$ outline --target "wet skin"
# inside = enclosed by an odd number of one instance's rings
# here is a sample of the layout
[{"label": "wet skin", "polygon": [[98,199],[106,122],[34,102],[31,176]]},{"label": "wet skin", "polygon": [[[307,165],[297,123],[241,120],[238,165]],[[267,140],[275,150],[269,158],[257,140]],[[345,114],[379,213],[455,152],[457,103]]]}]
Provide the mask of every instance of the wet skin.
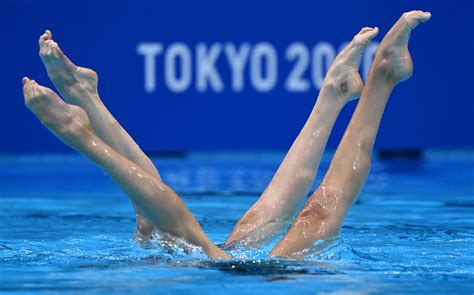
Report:
[{"label": "wet skin", "polygon": [[302,253],[316,241],[327,239],[338,234],[345,216],[365,184],[371,165],[371,154],[382,116],[390,94],[396,84],[409,78],[413,71],[413,64],[407,47],[411,31],[421,23],[426,21],[431,17],[430,13],[419,11],[413,11],[403,14],[402,16],[385,36],[378,48],[358,104],[350,122],[333,158],[329,168],[320,186],[309,199],[304,207],[299,213],[288,232],[279,242],[271,252],[270,256],[297,256]]},{"label": "wet skin", "polygon": [[[386,35],[378,49],[365,86],[357,72],[364,48],[378,32],[377,28],[363,28],[337,57],[327,74],[318,98],[308,120],[264,193],[237,223],[226,243],[241,242],[252,247],[269,241],[284,230],[307,194],[314,180],[325,145],[339,112],[346,103],[362,94],[353,116],[322,183],[297,216],[289,231],[271,252],[270,256],[298,256],[316,241],[329,238],[337,234],[347,212],[355,201],[367,178],[370,168],[370,157],[382,115],[389,96],[395,85],[411,76],[413,65],[407,46],[411,31],[420,23],[428,20],[431,14],[419,11],[412,11],[404,14]],[[225,259],[231,258],[209,240],[198,223],[177,194],[162,181],[157,170],[151,161],[109,112],[99,97],[97,89],[98,75],[92,70],[76,66],[67,58],[52,37],[51,31],[47,31],[39,38],[40,54],[50,78],[66,102],[50,89],[40,86],[33,80],[23,78],[25,105],[61,140],[90,159],[106,171],[130,198],[137,213],[137,237],[141,240],[148,240],[154,227],[162,231],[199,246],[212,258]]]}]

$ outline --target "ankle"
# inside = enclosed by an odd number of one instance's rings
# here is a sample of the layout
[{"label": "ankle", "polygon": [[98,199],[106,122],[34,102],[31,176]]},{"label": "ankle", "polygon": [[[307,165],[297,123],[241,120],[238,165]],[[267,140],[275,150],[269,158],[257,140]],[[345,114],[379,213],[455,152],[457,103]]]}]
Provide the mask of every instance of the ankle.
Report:
[{"label": "ankle", "polygon": [[338,80],[329,78],[325,81],[319,93],[317,102],[321,105],[326,109],[334,109],[341,110],[349,100],[348,100],[347,96],[343,94],[340,90],[342,85]]},{"label": "ankle", "polygon": [[349,101],[356,98],[360,96],[363,88],[363,83],[358,73],[359,72],[347,71],[346,72],[332,73],[328,73],[328,77],[325,81],[321,90],[327,93],[336,98],[344,105]]},{"label": "ankle", "polygon": [[375,73],[389,81],[391,81],[395,84],[410,78],[413,72],[413,64],[410,56],[406,48],[402,48],[394,46],[387,46],[389,47],[382,46],[378,51],[375,57],[372,65],[374,73]]}]

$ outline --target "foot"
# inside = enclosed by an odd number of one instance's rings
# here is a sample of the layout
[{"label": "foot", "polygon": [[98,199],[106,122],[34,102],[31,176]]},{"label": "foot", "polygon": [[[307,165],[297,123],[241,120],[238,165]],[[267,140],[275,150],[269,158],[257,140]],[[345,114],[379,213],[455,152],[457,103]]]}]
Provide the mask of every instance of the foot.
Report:
[{"label": "foot", "polygon": [[395,24],[386,35],[379,46],[375,59],[378,61],[382,69],[386,70],[390,78],[396,83],[400,82],[409,78],[413,72],[413,63],[407,47],[411,32],[415,28],[421,23],[429,20],[431,16],[430,12],[416,11],[411,11],[403,14],[399,20]]},{"label": "foot", "polygon": [[359,32],[347,46],[345,49],[340,52],[329,69],[325,82],[332,84],[345,102],[356,98],[360,96],[363,87],[363,83],[359,73],[359,67],[363,52],[366,47],[370,42],[378,33],[378,27],[373,28],[365,27]]},{"label": "foot", "polygon": [[81,106],[97,96],[97,91],[98,77],[95,71],[87,68],[79,67],[72,63],[62,51],[57,43],[52,38],[52,33],[48,30],[39,38],[40,56],[45,66],[48,74],[57,89],[67,102]]},{"label": "foot", "polygon": [[[124,142],[109,133],[112,128],[104,127],[104,122],[111,122],[112,126],[118,128],[120,136],[129,137],[126,133],[102,104],[96,102],[100,101],[97,90],[98,78],[96,72],[90,69],[76,66],[62,51],[58,45],[52,38],[52,33],[48,30],[39,38],[40,55],[46,68],[50,78],[59,92],[68,103],[81,107],[92,121],[92,126],[95,133],[105,142],[113,147],[126,157],[132,159],[131,154],[136,152],[139,148],[132,143]],[[135,207],[137,214],[137,240],[146,240],[150,238],[153,227]],[[126,146],[132,146],[130,152]]]},{"label": "foot", "polygon": [[25,101],[25,105],[32,111],[45,126],[64,142],[73,148],[77,148],[80,143],[91,134],[89,120],[84,110],[78,106],[67,104],[54,92],[50,89],[39,85],[36,82],[25,77],[23,80],[23,89]]}]

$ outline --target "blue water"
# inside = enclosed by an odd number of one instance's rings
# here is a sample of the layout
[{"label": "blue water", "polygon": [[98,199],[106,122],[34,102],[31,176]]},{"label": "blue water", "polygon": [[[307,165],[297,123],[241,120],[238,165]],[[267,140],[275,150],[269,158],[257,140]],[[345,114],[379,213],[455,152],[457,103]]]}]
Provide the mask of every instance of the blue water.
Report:
[{"label": "blue water", "polygon": [[[209,261],[201,252],[185,253],[181,246],[165,247],[157,240],[144,248],[132,240],[134,221],[132,209],[126,197],[103,172],[79,156],[28,156],[0,158],[0,291],[16,293],[146,293],[255,293],[281,293],[298,292],[302,294],[349,292],[369,294],[378,293],[418,293],[423,292],[472,294],[474,290],[474,153],[430,152],[421,160],[375,161],[365,189],[347,217],[339,237],[327,248],[299,260],[267,259],[268,246],[261,250],[236,249],[231,252],[236,259],[230,262]],[[256,199],[270,179],[282,158],[282,154],[194,154],[182,159],[160,158],[154,159],[163,177],[181,196],[215,244],[223,242],[237,220]],[[330,156],[323,158],[322,171],[327,167]]]}]

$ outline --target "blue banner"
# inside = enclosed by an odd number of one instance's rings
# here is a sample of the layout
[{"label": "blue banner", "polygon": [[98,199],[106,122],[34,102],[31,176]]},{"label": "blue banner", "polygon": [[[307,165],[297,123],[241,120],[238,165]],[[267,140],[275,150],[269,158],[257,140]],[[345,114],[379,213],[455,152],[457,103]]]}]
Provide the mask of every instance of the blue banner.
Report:
[{"label": "blue banner", "polygon": [[[3,127],[3,137],[0,152],[41,152],[64,151],[69,150],[48,132],[23,105],[21,77],[27,76],[53,89],[39,58],[37,40],[45,29],[50,29],[63,50],[76,64],[94,69],[99,73],[99,92],[104,103],[145,151],[206,150],[275,150],[288,148],[304,124],[314,104],[326,71],[339,50],[364,26],[379,26],[380,32],[362,57],[361,74],[366,75],[378,44],[388,30],[404,11],[420,9],[432,12],[432,20],[413,31],[410,47],[415,67],[413,78],[396,86],[384,115],[376,147],[387,149],[414,148],[474,148],[474,105],[472,96],[474,39],[471,1],[302,1],[210,1],[47,1],[5,0],[0,3],[0,25],[3,39],[0,52],[3,58],[0,79],[3,91],[0,121]],[[330,148],[336,148],[357,102],[351,102],[342,112],[329,143]]]}]

